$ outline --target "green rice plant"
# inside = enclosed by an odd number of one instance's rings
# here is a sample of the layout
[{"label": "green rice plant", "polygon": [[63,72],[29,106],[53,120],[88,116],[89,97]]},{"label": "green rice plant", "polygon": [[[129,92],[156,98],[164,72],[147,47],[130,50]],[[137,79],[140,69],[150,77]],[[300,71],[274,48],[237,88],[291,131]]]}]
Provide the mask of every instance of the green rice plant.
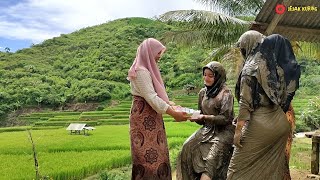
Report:
[{"label": "green rice plant", "polygon": [[31,145],[28,140],[28,135],[26,131],[17,131],[15,132],[5,132],[1,133],[0,138],[0,155],[22,155],[31,154]]},{"label": "green rice plant", "polygon": [[1,179],[7,180],[22,179],[35,179],[36,176],[34,166],[34,161],[31,155],[29,154],[2,154],[1,152],[0,157],[1,161],[0,166],[0,175]]},{"label": "green rice plant", "polygon": [[[131,107],[131,103],[129,104],[120,104],[116,107],[119,108],[126,109],[130,109]],[[111,107],[110,109],[112,109]]]},{"label": "green rice plant", "polygon": [[44,117],[36,116],[26,116],[18,118],[21,120],[28,120],[26,121],[33,120],[41,120],[39,119]]},{"label": "green rice plant", "polygon": [[115,119],[122,118],[128,118],[129,120],[129,116],[130,114],[128,112],[120,115],[114,115],[111,117]]},{"label": "green rice plant", "polygon": [[23,118],[24,117],[49,117],[47,118],[52,117],[54,117],[55,116],[54,112],[50,112],[52,113],[33,113],[25,115],[19,116]]},{"label": "green rice plant", "polygon": [[168,144],[171,150],[172,149],[173,149],[177,147],[180,148],[182,145],[186,140],[193,132],[190,132],[190,135],[187,137],[168,137]]},{"label": "green rice plant", "polygon": [[127,111],[128,112],[129,111],[130,113],[131,105],[129,108],[125,107],[127,108],[122,108],[118,106],[114,107],[108,107],[103,110],[108,112],[109,111]]},{"label": "green rice plant", "polygon": [[33,127],[29,126],[18,126],[16,127],[10,127],[0,128],[0,133],[7,132],[24,131],[28,129],[30,129]]},{"label": "green rice plant", "polygon": [[80,120],[92,120],[103,119],[108,118],[112,116],[111,114],[100,114],[102,115],[98,114],[94,114],[90,115],[82,115],[80,116]]},{"label": "green rice plant", "polygon": [[36,127],[33,126],[29,129],[36,130],[49,130],[58,129],[62,127],[56,126],[50,126]]},{"label": "green rice plant", "polygon": [[81,123],[86,124],[90,126],[95,126],[99,125],[98,121],[93,121],[89,120],[85,121],[84,120],[78,121],[66,121],[60,120],[62,121],[45,121],[37,122],[33,125],[37,127],[38,126],[58,126],[65,127],[69,125],[71,123]]},{"label": "green rice plant", "polygon": [[61,117],[57,117],[49,118],[48,121],[75,121],[79,120],[79,115],[78,117],[70,116],[72,117],[64,116],[65,117],[59,116]]},{"label": "green rice plant", "polygon": [[124,166],[119,168],[109,169],[105,171],[99,173],[96,179],[103,180],[119,180],[130,179],[131,177],[131,173],[132,165],[127,165],[129,166]]},{"label": "green rice plant", "polygon": [[189,122],[189,121],[187,122],[166,122],[165,124],[167,136],[168,138],[171,137],[188,137],[195,131],[199,128],[201,127],[201,126],[193,122]]},{"label": "green rice plant", "polygon": [[[130,151],[128,150],[113,150],[109,151],[94,151],[72,152],[64,152],[54,153],[38,152],[38,160],[40,165],[39,170],[41,176],[59,180],[60,179],[80,179],[85,177],[91,174],[99,172],[102,168],[114,168],[123,166],[128,164],[131,162]],[[6,163],[0,163],[0,172],[1,178],[4,178],[8,180],[13,179],[35,179],[35,173],[33,167],[33,161],[32,156],[22,155],[0,155],[1,161]]]},{"label": "green rice plant", "polygon": [[170,163],[172,171],[174,171],[176,168],[176,164],[177,158],[181,150],[183,142],[182,144],[181,142],[180,146],[175,146],[175,147],[170,149],[169,155],[170,157],[169,156],[170,160]]},{"label": "green rice plant", "polygon": [[78,118],[81,116],[79,115],[56,115],[58,116],[54,116],[54,118],[68,118],[66,117],[71,118]]},{"label": "green rice plant", "polygon": [[175,121],[174,118],[170,117],[164,117],[163,120],[165,122],[174,122]]},{"label": "green rice plant", "polygon": [[102,119],[104,120],[97,120],[102,123],[100,124],[107,125],[118,125],[129,124],[129,119]]},{"label": "green rice plant", "polygon": [[130,110],[128,111],[129,110],[121,111],[106,111],[108,110],[104,111],[108,113],[108,114],[115,115],[128,114],[130,114]]},{"label": "green rice plant", "polygon": [[109,114],[109,112],[107,111],[90,111],[86,112],[82,112],[81,115],[90,115],[95,114],[93,115],[105,114]]},{"label": "green rice plant", "polygon": [[53,112],[39,113],[32,113],[31,116],[42,116],[51,117],[61,115],[77,115],[81,114],[81,112],[67,111],[51,111]]},{"label": "green rice plant", "polygon": [[[96,126],[95,130],[90,132],[89,136],[71,134],[64,128],[57,129],[53,125],[60,122],[43,122],[43,125],[49,125],[46,127],[32,127],[33,129],[40,128],[47,128],[43,130],[32,130],[32,134],[35,142],[39,160],[40,174],[44,177],[55,179],[82,179],[90,175],[95,174],[107,169],[107,172],[112,171],[111,169],[119,167],[128,167],[131,161],[129,131],[129,118],[130,108],[124,108],[128,111],[125,111],[121,108],[107,108],[106,111],[83,112],[81,116],[87,117],[104,117],[94,122],[97,124],[105,124],[103,123],[118,124],[125,123],[125,125],[106,125]],[[0,166],[0,177],[7,179],[33,179],[35,176],[31,147],[26,131],[16,131],[12,132],[8,130],[9,132],[2,131],[0,138],[0,156],[2,163]],[[193,133],[201,127],[201,126],[193,122],[174,122],[173,118],[167,115],[163,115],[170,153],[171,168],[175,169],[176,158],[185,140]],[[309,139],[306,142],[295,139],[292,148],[290,167],[300,169],[310,168],[310,156],[309,156],[311,145]],[[59,119],[65,117],[72,117],[79,116],[80,114],[63,115],[57,114],[53,117]],[[127,168],[128,172],[124,173],[123,177],[130,177],[131,168]],[[82,122],[87,124],[91,121],[73,121],[76,122]],[[197,104],[197,98],[195,95],[193,99]],[[113,177],[112,173],[108,173],[108,177]],[[235,103],[235,112],[237,108],[237,103]],[[71,122],[66,121],[65,126]],[[303,158],[307,159],[306,162]]]},{"label": "green rice plant", "polygon": [[[106,150],[120,149],[124,149],[129,150],[129,140],[128,125],[124,125],[114,126],[108,125],[110,126],[99,126],[93,131],[92,131],[90,136],[76,135],[70,135],[66,128],[55,129],[47,130],[33,130],[32,135],[38,151],[41,152],[51,152],[74,151]],[[31,146],[28,137],[27,133],[25,132],[6,132],[1,134],[0,139],[0,154],[31,154]]]},{"label": "green rice plant", "polygon": [[294,138],[294,140],[291,149],[290,168],[295,169],[306,170],[310,171],[311,167],[311,139],[309,138]]},{"label": "green rice plant", "polygon": [[[44,162],[50,162],[42,165],[43,169],[43,174],[47,174],[54,179],[80,179],[85,177],[91,174],[99,172],[101,169],[106,168],[108,169],[115,168],[127,165],[131,162],[131,155],[129,150],[115,150],[111,151],[99,151],[77,152],[53,153],[46,154],[43,156],[39,155],[39,159],[43,159]],[[78,166],[81,161],[86,163],[82,163],[82,166]],[[45,168],[48,167],[48,170]]]}]

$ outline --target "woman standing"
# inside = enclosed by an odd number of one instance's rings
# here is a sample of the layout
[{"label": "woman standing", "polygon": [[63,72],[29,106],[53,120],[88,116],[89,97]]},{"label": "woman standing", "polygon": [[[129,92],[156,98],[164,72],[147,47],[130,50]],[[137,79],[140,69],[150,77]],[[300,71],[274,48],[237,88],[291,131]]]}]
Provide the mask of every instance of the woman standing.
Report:
[{"label": "woman standing", "polygon": [[233,108],[233,98],[231,90],[226,85],[226,72],[222,65],[218,62],[212,62],[203,67],[203,73],[204,83],[206,87],[200,90],[199,95],[198,106],[201,113],[198,119],[193,119],[191,120],[203,126],[188,138],[184,144],[177,160],[177,180],[193,180],[195,179],[208,180],[212,179],[217,180],[225,180],[226,178],[229,163],[232,153],[232,145],[234,133],[234,127],[232,123],[234,115]]},{"label": "woman standing", "polygon": [[172,116],[177,121],[184,121],[189,118],[184,112],[177,112],[171,107],[174,103],[170,102],[163,83],[157,63],[165,50],[165,47],[157,40],[152,38],[148,38],[141,43],[137,50],[136,57],[128,73],[128,80],[130,80],[131,92],[133,96],[130,118],[130,136],[131,142],[132,166],[132,179],[135,180],[139,179],[150,180],[171,180],[171,171],[169,159],[169,154],[165,130],[163,121],[162,114],[166,113]]},{"label": "woman standing", "polygon": [[271,35],[267,37],[256,31],[248,31],[241,36],[238,42],[238,45],[244,57],[245,61],[237,82],[236,91],[236,97],[239,102],[239,114],[237,120],[237,126],[235,131],[234,142],[236,146],[230,162],[227,179],[242,180],[254,179],[257,180],[281,180],[285,178],[288,167],[288,163],[285,157],[285,149],[288,137],[290,133],[290,126],[285,114],[288,110],[291,101],[294,95],[296,90],[299,86],[300,68],[294,56],[290,42],[280,35]]}]

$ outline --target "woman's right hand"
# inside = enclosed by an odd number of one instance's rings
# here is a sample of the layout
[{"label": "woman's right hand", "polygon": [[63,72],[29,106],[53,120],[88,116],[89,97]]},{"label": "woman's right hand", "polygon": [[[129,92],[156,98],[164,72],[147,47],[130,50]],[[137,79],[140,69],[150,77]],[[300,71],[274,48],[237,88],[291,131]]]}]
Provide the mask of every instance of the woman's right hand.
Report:
[{"label": "woman's right hand", "polygon": [[240,144],[241,134],[241,130],[237,130],[236,128],[234,136],[234,142],[233,142],[236,147],[240,148],[243,146]]},{"label": "woman's right hand", "polygon": [[174,108],[170,106],[167,110],[166,113],[173,117],[177,122],[186,121],[191,117],[185,112],[178,111],[174,110]]},{"label": "woman's right hand", "polygon": [[180,112],[176,111],[175,115],[173,117],[177,122],[186,121],[190,118],[190,114],[189,116],[186,112]]},{"label": "woman's right hand", "polygon": [[234,139],[234,144],[236,147],[241,148],[242,146],[240,142],[241,140],[242,133],[242,129],[245,123],[245,122],[246,121],[237,119],[237,122],[235,130]]}]

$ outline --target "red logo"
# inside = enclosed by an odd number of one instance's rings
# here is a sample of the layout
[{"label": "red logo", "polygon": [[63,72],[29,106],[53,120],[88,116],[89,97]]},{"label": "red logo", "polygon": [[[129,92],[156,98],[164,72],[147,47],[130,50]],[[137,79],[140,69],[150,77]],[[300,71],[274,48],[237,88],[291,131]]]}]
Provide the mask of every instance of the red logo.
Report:
[{"label": "red logo", "polygon": [[283,14],[285,12],[286,8],[283,4],[277,4],[277,6],[275,8],[276,13],[279,14]]}]

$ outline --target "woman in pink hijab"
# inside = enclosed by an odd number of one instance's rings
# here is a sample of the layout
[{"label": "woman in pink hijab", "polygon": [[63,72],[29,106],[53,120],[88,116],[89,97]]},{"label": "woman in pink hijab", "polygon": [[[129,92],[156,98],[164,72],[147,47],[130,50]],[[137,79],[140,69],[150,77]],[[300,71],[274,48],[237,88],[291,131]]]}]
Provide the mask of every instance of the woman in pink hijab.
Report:
[{"label": "woman in pink hijab", "polygon": [[170,106],[175,104],[169,101],[157,63],[166,48],[157,40],[152,38],[148,38],[141,43],[137,50],[136,57],[128,73],[127,79],[130,81],[131,91],[133,98],[130,117],[130,136],[131,142],[132,166],[132,179],[171,180],[171,171],[169,159],[169,154],[165,130],[163,121],[162,114],[166,113],[172,116],[177,121],[185,121],[189,118],[186,113],[176,111]]}]

